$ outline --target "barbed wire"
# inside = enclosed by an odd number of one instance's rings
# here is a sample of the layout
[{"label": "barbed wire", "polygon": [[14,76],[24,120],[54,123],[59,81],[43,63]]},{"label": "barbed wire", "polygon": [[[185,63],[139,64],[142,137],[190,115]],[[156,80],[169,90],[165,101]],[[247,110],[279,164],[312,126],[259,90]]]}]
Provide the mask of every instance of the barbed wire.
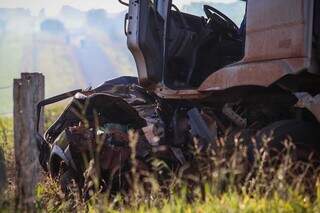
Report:
[{"label": "barbed wire", "polygon": [[0,112],[0,115],[8,115],[13,114],[13,112]]},{"label": "barbed wire", "polygon": [[0,87],[0,91],[1,90],[12,88],[12,85],[7,85],[9,86]]}]

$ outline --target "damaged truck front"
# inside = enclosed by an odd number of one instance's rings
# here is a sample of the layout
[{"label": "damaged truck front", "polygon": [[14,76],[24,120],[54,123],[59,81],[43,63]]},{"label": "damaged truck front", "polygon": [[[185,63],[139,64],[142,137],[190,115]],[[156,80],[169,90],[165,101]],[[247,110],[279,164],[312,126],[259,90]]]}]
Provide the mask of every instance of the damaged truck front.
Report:
[{"label": "damaged truck front", "polygon": [[[111,190],[115,192],[128,189],[132,179],[132,168],[141,173],[140,178],[146,174],[154,172],[154,158],[165,162],[167,171],[177,171],[188,164],[189,173],[197,174],[197,170],[191,166],[195,159],[194,149],[195,143],[200,152],[208,149],[218,151],[217,147],[222,139],[233,146],[236,137],[243,137],[242,143],[248,148],[248,160],[251,155],[253,138],[257,147],[262,146],[264,137],[272,135],[269,142],[270,147],[279,150],[284,149],[283,140],[290,138],[296,147],[295,155],[298,160],[319,162],[320,146],[320,65],[320,4],[319,0],[263,0],[242,2],[245,8],[243,20],[240,27],[219,10],[209,5],[203,5],[204,17],[180,11],[173,1],[130,0],[126,5],[130,8],[125,18],[125,31],[128,41],[128,47],[135,58],[139,78],[124,77],[108,81],[95,89],[74,91],[40,102],[38,109],[39,115],[43,106],[73,96],[73,100],[57,120],[46,132],[44,136],[38,135],[41,166],[54,177],[60,180],[63,189],[68,192],[67,184],[74,179],[85,194],[93,187],[90,173],[97,173],[99,177],[99,185],[103,191]],[[157,180],[164,185],[169,172],[156,172]]]}]

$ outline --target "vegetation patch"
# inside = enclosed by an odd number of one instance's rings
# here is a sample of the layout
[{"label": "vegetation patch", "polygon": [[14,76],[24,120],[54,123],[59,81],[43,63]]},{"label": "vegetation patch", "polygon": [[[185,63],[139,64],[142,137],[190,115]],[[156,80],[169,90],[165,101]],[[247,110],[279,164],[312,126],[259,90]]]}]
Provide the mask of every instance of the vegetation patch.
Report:
[{"label": "vegetation patch", "polygon": [[[226,153],[226,145],[222,139],[220,152],[208,156],[199,153],[197,160],[198,169],[196,174],[186,176],[172,175],[170,182],[161,185],[157,182],[153,174],[149,176],[144,176],[144,182],[150,183],[147,191],[144,185],[137,180],[126,195],[120,193],[113,195],[106,193],[101,193],[97,190],[93,191],[90,199],[84,202],[76,186],[71,186],[71,193],[66,195],[62,192],[58,183],[44,174],[36,189],[36,205],[39,211],[60,212],[76,211],[83,212],[172,212],[320,212],[320,183],[317,168],[310,164],[296,162],[290,155],[290,150],[295,149],[287,141],[286,154],[278,161],[282,161],[277,165],[272,165],[273,160],[269,159],[267,153],[263,148],[256,150],[256,160],[252,164],[254,169],[247,170],[245,166],[246,158],[243,154],[246,147],[240,146],[231,154]],[[7,174],[7,186],[0,199],[1,211],[13,211],[15,202],[14,191],[15,190],[12,118],[8,117],[0,117],[0,144],[6,160]],[[46,111],[46,126],[56,119],[63,107],[53,107]],[[155,161],[154,166],[160,168],[165,168],[164,163]],[[142,174],[137,173],[133,174],[138,178]]]}]

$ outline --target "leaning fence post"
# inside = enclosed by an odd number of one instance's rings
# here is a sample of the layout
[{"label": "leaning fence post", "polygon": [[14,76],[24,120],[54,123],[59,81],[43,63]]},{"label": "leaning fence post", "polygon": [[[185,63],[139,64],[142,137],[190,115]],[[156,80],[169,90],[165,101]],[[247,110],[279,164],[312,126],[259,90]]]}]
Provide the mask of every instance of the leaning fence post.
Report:
[{"label": "leaning fence post", "polygon": [[[38,161],[38,152],[35,138],[36,128],[36,106],[38,102],[44,99],[44,76],[39,73],[21,73],[21,79],[14,79],[13,97],[14,101],[14,144],[16,168],[16,181],[17,185],[16,194],[17,208],[29,211],[34,211],[35,195],[35,187],[38,182],[40,173],[40,169]],[[43,130],[43,115],[42,117],[40,127],[40,131]]]}]

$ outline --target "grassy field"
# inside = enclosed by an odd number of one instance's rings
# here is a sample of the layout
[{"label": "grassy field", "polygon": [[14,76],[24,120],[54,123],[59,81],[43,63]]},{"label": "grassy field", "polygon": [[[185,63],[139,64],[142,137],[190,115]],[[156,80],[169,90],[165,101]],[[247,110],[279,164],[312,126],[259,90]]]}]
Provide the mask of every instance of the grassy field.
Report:
[{"label": "grassy field", "polygon": [[27,38],[22,39],[21,37],[8,34],[0,35],[0,69],[1,67],[0,76],[0,88],[8,87],[4,89],[0,89],[0,113],[6,113],[12,111],[12,103],[11,99],[13,78],[18,77],[21,69],[23,54],[23,49],[26,42]]},{"label": "grassy field", "polygon": [[37,54],[36,63],[37,70],[42,72],[46,78],[46,96],[48,97],[71,90],[85,87],[86,83],[82,75],[81,70],[78,63],[73,55],[72,48],[64,43],[63,39],[54,39],[40,34],[36,43]]},{"label": "grassy field", "polygon": [[[243,169],[242,146],[228,160],[219,155],[209,160],[209,164],[213,169],[191,189],[187,186],[183,176],[176,176],[164,193],[159,184],[150,177],[152,183],[152,190],[146,194],[138,182],[132,191],[126,196],[116,196],[111,199],[105,194],[95,193],[87,203],[80,202],[77,192],[67,197],[61,192],[57,183],[44,175],[36,190],[37,199],[36,203],[39,212],[45,211],[52,212],[68,212],[72,211],[85,212],[186,212],[194,213],[223,212],[320,212],[320,184],[317,172],[310,173],[310,165],[300,165],[297,173],[298,164],[288,156],[284,157],[279,167],[264,167],[269,163],[262,150],[257,150],[260,157],[254,164],[255,170],[254,174]],[[7,168],[8,184],[0,199],[0,212],[10,212],[14,210],[14,169],[13,146],[12,118],[3,116],[0,120],[0,146],[4,148]],[[50,125],[51,121],[57,117],[63,107],[49,108],[46,112],[46,126]]]},{"label": "grassy field", "polygon": [[22,34],[8,32],[0,35],[0,114],[7,114],[11,113],[13,108],[12,97],[12,90],[13,78],[19,78],[20,72],[42,72],[46,77],[46,95],[47,97],[71,90],[85,87],[86,83],[82,75],[81,71],[75,58],[73,58],[73,53],[71,47],[63,43],[63,39],[54,39],[41,34],[26,33]]}]

